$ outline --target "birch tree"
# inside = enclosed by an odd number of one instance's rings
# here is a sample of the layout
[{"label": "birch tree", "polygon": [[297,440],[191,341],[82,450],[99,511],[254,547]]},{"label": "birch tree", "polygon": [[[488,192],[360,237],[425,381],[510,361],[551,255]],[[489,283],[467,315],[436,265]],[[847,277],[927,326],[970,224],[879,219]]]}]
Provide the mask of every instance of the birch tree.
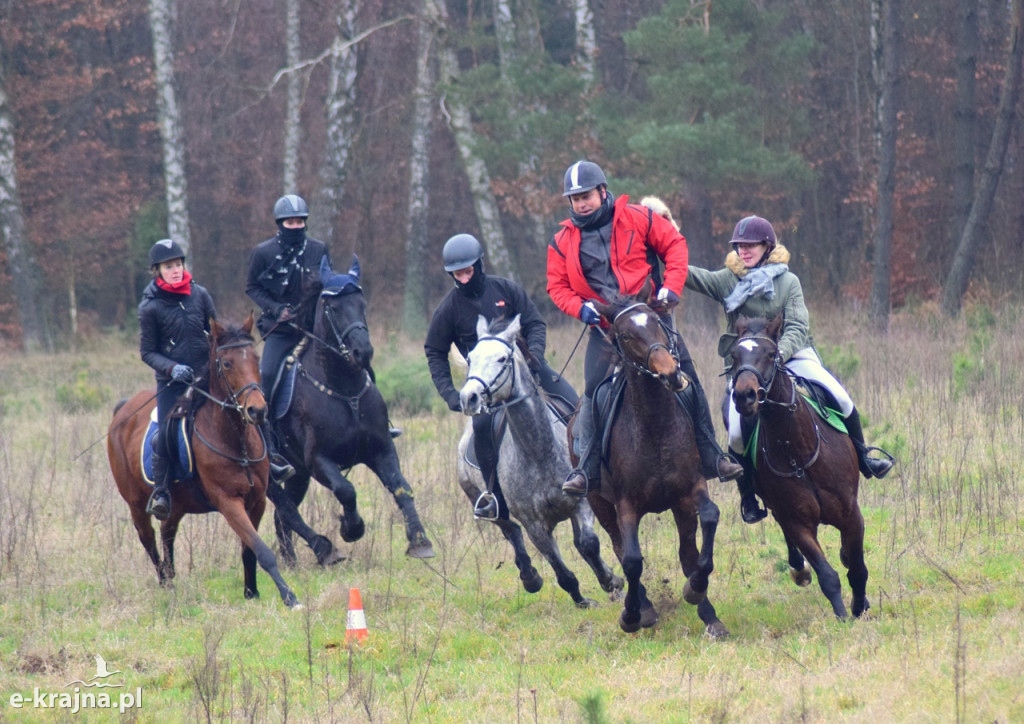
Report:
[{"label": "birch tree", "polygon": [[994,127],[983,170],[975,193],[970,212],[959,241],[950,271],[942,290],[942,309],[949,316],[954,317],[959,315],[975,262],[975,258],[983,230],[991,211],[1005,160],[1010,137],[1015,127],[1016,107],[1020,93],[1024,39],[1020,36],[1024,19],[1022,15],[1022,0],[1010,0],[1010,25],[1005,64],[1006,68]]},{"label": "birch tree", "polygon": [[[468,181],[482,238],[486,246],[489,265],[496,274],[516,279],[501,223],[498,204],[492,188],[490,175],[484,161],[475,151],[477,141],[468,108],[454,95],[448,94],[443,102],[445,118],[452,131]],[[425,0],[424,14],[438,30],[437,57],[440,83],[449,88],[455,88],[458,84],[460,72],[455,52],[449,44],[449,24],[447,10],[442,0]]]},{"label": "birch tree", "polygon": [[[283,146],[283,194],[295,193],[298,174],[298,152],[301,139],[301,87],[302,79],[300,73],[288,73],[286,84],[286,100]],[[299,0],[286,0],[285,5],[286,14],[285,25],[285,66],[290,68],[299,64],[300,48],[300,31]]]},{"label": "birch tree", "polygon": [[[43,321],[40,276],[25,231],[24,219],[18,192],[13,115],[6,91],[5,70],[0,60],[0,233],[10,269],[15,298],[22,330],[22,346],[25,351],[36,351],[49,348],[50,344]],[[0,46],[0,59],[5,56]]]},{"label": "birch tree", "polygon": [[186,176],[185,152],[181,120],[177,96],[173,58],[174,0],[149,0],[148,8],[153,45],[154,70],[156,83],[158,120],[161,134],[165,189],[168,213],[168,231],[170,236],[181,245],[186,254],[190,253],[191,245]]},{"label": "birch tree", "polygon": [[870,301],[870,319],[877,331],[888,332],[891,301],[891,268],[895,174],[896,112],[896,97],[899,69],[898,39],[900,35],[899,17],[900,13],[899,0],[872,0],[873,66],[876,90],[875,120],[876,124],[875,143],[878,156],[877,199],[875,226],[873,237],[873,271]]},{"label": "birch tree", "polygon": [[593,19],[593,15],[588,0],[571,0],[571,6],[575,21],[575,63],[584,82],[588,93],[596,86],[595,56],[596,52],[596,36]]}]

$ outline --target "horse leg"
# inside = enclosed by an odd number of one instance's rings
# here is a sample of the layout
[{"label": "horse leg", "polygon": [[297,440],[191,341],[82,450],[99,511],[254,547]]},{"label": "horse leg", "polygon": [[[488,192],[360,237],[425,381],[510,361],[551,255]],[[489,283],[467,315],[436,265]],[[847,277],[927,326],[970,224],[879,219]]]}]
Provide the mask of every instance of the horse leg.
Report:
[{"label": "horse leg", "polygon": [[435,554],[431,542],[427,537],[416,508],[412,489],[400,469],[397,453],[392,446],[387,454],[372,461],[369,465],[392,496],[404,517],[408,544],[406,555],[413,558],[432,558]]},{"label": "horse leg", "polygon": [[847,610],[843,601],[840,580],[837,573],[828,562],[817,539],[816,532],[817,526],[795,524],[791,522],[779,520],[787,540],[791,539],[803,554],[816,574],[821,591],[830,602],[837,618],[844,620],[848,617]]},{"label": "horse leg", "polygon": [[[211,496],[208,489],[206,494],[211,497],[211,502],[224,517],[229,525],[261,566],[273,580],[285,605],[293,607],[298,604],[297,598],[282,578],[278,569],[276,557],[273,552],[259,536],[255,527],[261,520],[266,500],[257,501],[248,513],[241,498],[223,495]],[[251,581],[248,570],[246,573],[245,594],[247,598],[258,597],[253,566]],[[243,568],[252,560],[243,553]]]},{"label": "horse leg", "polygon": [[159,553],[156,543],[156,538],[150,515],[145,512],[145,498],[141,507],[131,506],[130,512],[140,541],[155,568],[158,577],[158,581],[162,586],[166,583]]},{"label": "horse leg", "polygon": [[845,524],[840,530],[841,540],[840,559],[843,565],[848,569],[847,578],[853,593],[851,604],[851,609],[854,617],[859,617],[871,607],[866,596],[866,585],[868,578],[868,572],[864,559],[863,543],[864,533],[864,523],[859,507],[855,507]]},{"label": "horse leg", "polygon": [[499,518],[491,522],[498,526],[503,535],[513,547],[515,564],[520,573],[520,578],[524,588],[529,593],[536,593],[542,589],[543,579],[532,563],[526,548],[521,527],[513,521],[506,518]]},{"label": "horse leg", "polygon": [[552,535],[552,531],[547,524],[537,521],[530,521],[523,524],[533,544],[549,563],[554,571],[558,585],[569,594],[578,608],[591,608],[597,606],[597,602],[585,597],[581,594],[578,580],[574,573],[567,567],[562,557],[557,543]]},{"label": "horse leg", "polygon": [[812,579],[811,570],[803,555],[798,548],[783,530],[788,552],[788,559],[790,578],[799,586],[804,587],[809,585]]},{"label": "horse leg", "polygon": [[589,506],[581,504],[571,518],[574,544],[577,550],[594,572],[603,590],[611,594],[622,590],[625,581],[613,572],[600,555],[600,541],[593,528],[594,515]]},{"label": "horse leg", "polygon": [[312,472],[314,478],[330,489],[339,503],[342,507],[342,514],[339,518],[340,526],[340,534],[343,540],[350,543],[360,540],[365,532],[365,524],[358,511],[356,500],[356,492],[354,486],[340,471],[336,463],[324,455],[316,454],[313,458]]},{"label": "horse leg", "polygon": [[319,534],[305,522],[298,510],[298,505],[304,497],[309,483],[309,475],[297,475],[287,481],[284,487],[272,482],[267,486],[267,496],[275,506],[274,521],[276,534],[284,563],[290,566],[295,564],[297,559],[292,541],[292,532],[298,533],[314,553],[320,566],[333,565],[347,558],[337,550],[329,538]]},{"label": "horse leg", "polygon": [[620,500],[618,511],[618,526],[621,537],[622,552],[620,560],[628,584],[624,601],[624,607],[619,620],[620,628],[627,633],[635,632],[642,627],[651,627],[657,623],[658,616],[646,595],[646,591],[640,582],[643,569],[643,559],[639,544],[638,531],[639,517],[627,502]]},{"label": "horse leg", "polygon": [[[679,538],[679,560],[686,579],[683,590],[683,598],[689,603],[696,605],[699,618],[704,622],[707,634],[715,639],[729,636],[729,631],[717,616],[717,612],[706,595],[710,576],[714,568],[713,558],[715,537],[720,514],[717,505],[713,503],[705,492],[698,497],[697,516],[679,507],[672,508]],[[702,530],[702,544],[698,552],[696,543],[696,531],[698,520]]]},{"label": "horse leg", "polygon": [[172,512],[172,516],[160,524],[161,541],[164,554],[161,566],[162,569],[161,580],[164,585],[169,584],[174,578],[176,574],[174,563],[174,544],[179,524],[182,517],[180,513],[176,514]]}]

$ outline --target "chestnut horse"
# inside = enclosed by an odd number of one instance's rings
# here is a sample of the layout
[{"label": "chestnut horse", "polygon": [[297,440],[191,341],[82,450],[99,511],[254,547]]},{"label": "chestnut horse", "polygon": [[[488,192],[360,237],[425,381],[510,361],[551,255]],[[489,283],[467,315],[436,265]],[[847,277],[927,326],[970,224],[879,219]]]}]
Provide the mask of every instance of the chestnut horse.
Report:
[{"label": "chestnut horse", "polygon": [[151,391],[142,391],[116,406],[108,437],[108,460],[121,496],[127,503],[140,540],[154,565],[161,585],[167,585],[175,576],[173,552],[178,525],[184,515],[219,511],[242,541],[245,598],[258,598],[255,567],[257,561],[274,581],[286,606],[296,606],[297,599],[280,575],[275,555],[256,532],[265,508],[269,466],[259,425],[265,417],[267,405],[259,385],[259,365],[252,335],[253,317],[251,313],[242,326],[224,326],[211,319],[209,393],[197,387],[191,388],[208,398],[194,413],[192,436],[196,475],[193,479],[171,484],[171,509],[169,518],[160,525],[164,556],[161,560],[147,506],[152,487],[143,477],[140,454],[155,403]]},{"label": "chestnut horse", "polygon": [[733,404],[746,422],[757,423],[754,458],[756,489],[782,529],[787,546],[790,575],[799,586],[809,585],[811,579],[807,561],[815,572],[820,587],[839,619],[847,618],[839,576],[827,561],[816,535],[820,524],[836,527],[841,535],[840,561],[848,570],[847,578],[853,592],[851,604],[853,616],[858,617],[870,607],[865,593],[868,574],[863,552],[864,522],[857,500],[860,475],[856,450],[848,435],[834,428],[813,410],[784,367],[778,353],[778,341],[783,323],[781,314],[771,321],[741,317],[736,322],[737,337],[730,351],[733,361],[731,371]]},{"label": "chestnut horse", "polygon": [[[607,457],[603,457],[600,487],[586,496],[594,513],[610,537],[628,583],[619,625],[626,633],[656,625],[658,616],[640,580],[644,563],[637,533],[643,515],[672,510],[679,538],[678,557],[687,579],[683,589],[683,599],[694,605],[710,636],[716,638],[729,635],[706,595],[713,566],[713,548],[720,510],[710,498],[706,481],[702,476],[692,421],[677,396],[688,383],[679,366],[678,337],[648,304],[650,284],[639,295],[609,304],[594,302],[602,317],[611,321],[612,340],[621,358],[620,374],[625,381],[618,413],[610,423]],[[699,521],[703,541],[699,549],[695,539]]]}]

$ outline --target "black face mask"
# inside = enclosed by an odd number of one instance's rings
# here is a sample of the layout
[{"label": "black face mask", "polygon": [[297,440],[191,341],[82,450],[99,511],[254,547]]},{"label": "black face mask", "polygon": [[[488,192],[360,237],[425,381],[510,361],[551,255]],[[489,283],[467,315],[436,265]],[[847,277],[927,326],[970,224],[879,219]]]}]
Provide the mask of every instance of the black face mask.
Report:
[{"label": "black face mask", "polygon": [[281,243],[286,247],[294,247],[303,243],[306,238],[306,230],[305,226],[298,228],[287,228],[280,222],[278,222],[278,237]]},{"label": "black face mask", "polygon": [[570,219],[574,226],[582,230],[591,230],[599,228],[606,224],[611,220],[613,213],[614,198],[611,193],[606,191],[605,196],[600,207],[589,214],[584,215],[576,213],[570,205]]},{"label": "black face mask", "polygon": [[471,278],[465,284],[461,283],[454,277],[454,273],[450,272],[456,287],[460,292],[472,298],[476,298],[483,294],[484,288],[485,275],[482,268],[482,260],[477,260],[473,265],[474,272]]}]

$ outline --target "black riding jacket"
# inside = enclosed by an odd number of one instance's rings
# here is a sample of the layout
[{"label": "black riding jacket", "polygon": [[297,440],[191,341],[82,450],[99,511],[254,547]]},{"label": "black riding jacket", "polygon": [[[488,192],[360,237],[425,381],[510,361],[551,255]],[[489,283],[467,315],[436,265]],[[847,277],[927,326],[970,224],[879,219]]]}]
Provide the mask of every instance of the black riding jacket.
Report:
[{"label": "black riding jacket", "polygon": [[485,275],[482,294],[474,298],[459,289],[452,289],[435,310],[429,326],[424,348],[433,382],[440,396],[447,401],[452,394],[458,392],[454,386],[448,357],[451,344],[455,345],[464,358],[477,342],[476,326],[480,314],[489,321],[502,317],[510,321],[516,314],[520,314],[521,330],[531,354],[538,361],[544,361],[546,341],[546,324],[533,302],[519,285],[505,278]]},{"label": "black riding jacket", "polygon": [[199,374],[204,375],[209,359],[209,344],[206,334],[210,329],[210,319],[217,317],[211,294],[202,286],[192,281],[190,294],[178,294],[159,289],[154,279],[145,288],[137,310],[140,327],[140,352],[142,360],[155,370],[156,381],[161,382],[169,381],[171,371],[176,364],[188,365]]},{"label": "black riding jacket", "polygon": [[298,259],[298,266],[282,266],[282,256],[287,252],[276,236],[261,242],[251,254],[246,287],[246,294],[261,307],[262,313],[256,324],[263,335],[274,326],[283,306],[289,305],[300,313],[296,323],[304,329],[311,332],[315,320],[316,302],[322,288],[319,273],[321,261],[325,256],[330,264],[330,257],[325,244],[321,241],[307,236],[305,240],[305,247]]}]

